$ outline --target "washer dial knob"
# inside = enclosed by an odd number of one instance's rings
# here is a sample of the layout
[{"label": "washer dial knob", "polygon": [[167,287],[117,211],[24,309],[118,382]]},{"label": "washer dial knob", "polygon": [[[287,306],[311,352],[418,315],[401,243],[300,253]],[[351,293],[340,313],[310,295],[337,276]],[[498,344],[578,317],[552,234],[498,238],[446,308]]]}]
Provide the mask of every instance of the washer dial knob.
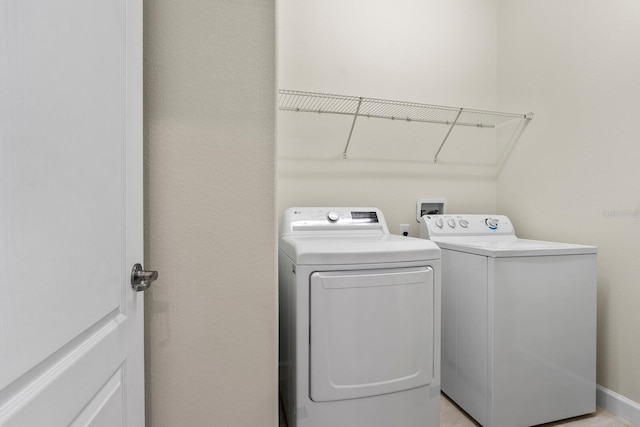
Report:
[{"label": "washer dial knob", "polygon": [[454,219],[453,218],[449,218],[451,219],[448,219],[447,224],[450,226],[448,227],[454,228],[456,227],[456,223]]},{"label": "washer dial knob", "polygon": [[329,211],[331,212],[328,212],[326,217],[329,222],[334,223],[338,221],[339,217],[338,213],[334,211]]},{"label": "washer dial knob", "polygon": [[441,229],[442,229],[444,224],[443,225],[443,220],[442,218],[438,218],[437,220],[436,218],[435,225]]},{"label": "washer dial knob", "polygon": [[494,218],[488,218],[484,220],[486,224],[491,230],[496,230],[498,227],[499,220]]},{"label": "washer dial knob", "polygon": [[460,226],[463,228],[467,228],[469,224],[470,223],[466,220],[463,219],[459,221]]}]

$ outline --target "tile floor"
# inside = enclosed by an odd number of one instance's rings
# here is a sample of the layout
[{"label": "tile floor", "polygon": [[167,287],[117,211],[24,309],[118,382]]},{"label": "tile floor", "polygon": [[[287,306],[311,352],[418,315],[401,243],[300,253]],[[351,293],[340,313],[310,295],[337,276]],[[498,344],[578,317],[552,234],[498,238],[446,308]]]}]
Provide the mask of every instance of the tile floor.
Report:
[{"label": "tile floor", "polygon": [[[569,426],[574,427],[635,427],[630,423],[598,407],[596,413],[584,416],[546,424],[538,426],[539,427]],[[441,401],[441,427],[476,427],[480,425],[471,418],[446,396],[442,394]]]},{"label": "tile floor", "polygon": [[[598,407],[597,412],[593,414],[552,423],[546,424],[538,427],[570,426],[573,427],[635,427],[630,423]],[[473,420],[447,397],[442,394],[441,401],[441,427],[476,427],[480,425]],[[280,410],[280,427],[287,427],[281,407]]]}]

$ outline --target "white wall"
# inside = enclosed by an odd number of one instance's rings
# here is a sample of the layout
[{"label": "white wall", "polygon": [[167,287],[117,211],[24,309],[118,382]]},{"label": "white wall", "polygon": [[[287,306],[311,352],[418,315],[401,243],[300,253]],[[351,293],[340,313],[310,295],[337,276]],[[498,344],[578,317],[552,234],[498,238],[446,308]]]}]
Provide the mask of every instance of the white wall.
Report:
[{"label": "white wall", "polygon": [[599,254],[598,383],[633,400],[640,401],[640,332],[640,301],[638,243],[640,235],[639,119],[640,76],[640,3],[634,0],[574,0],[428,1],[369,2],[361,1],[279,0],[278,88],[313,91],[520,112],[534,111],[535,117],[509,146],[515,128],[508,124],[498,134],[476,129],[455,129],[436,167],[430,161],[447,129],[434,125],[358,119],[347,160],[340,159],[351,122],[350,118],[278,111],[278,212],[291,205],[374,205],[383,209],[394,233],[401,222],[412,224],[411,234],[416,235],[415,202],[418,197],[444,197],[450,201],[450,212],[500,212],[511,216],[521,236],[598,245]]},{"label": "white wall", "polygon": [[145,54],[146,214],[147,233],[146,266],[159,270],[160,278],[146,294],[147,426],[199,426],[269,427],[277,425],[277,348],[275,167],[275,3],[271,1],[155,0],[145,2]]},{"label": "white wall", "polygon": [[[331,93],[484,109],[496,109],[496,0],[400,0],[392,2],[379,0],[279,0],[278,5],[278,87],[284,89]],[[351,124],[351,117],[278,111],[278,211],[297,205],[370,205],[383,209],[393,233],[398,233],[398,223],[411,223],[411,235],[419,235],[414,205],[420,197],[448,198],[450,212],[477,211],[493,212],[495,208],[495,129],[455,128],[436,165],[431,162],[449,127],[435,124],[413,123],[359,118],[349,148],[349,159],[343,161],[342,154]]]},{"label": "white wall", "polygon": [[503,109],[531,109],[535,116],[512,151],[498,177],[497,207],[499,212],[509,215],[521,237],[555,240],[597,245],[599,249],[598,306],[598,384],[640,403],[640,288],[639,284],[640,270],[640,143],[640,2],[633,0],[568,0],[562,1],[500,0],[498,10],[498,108]]}]

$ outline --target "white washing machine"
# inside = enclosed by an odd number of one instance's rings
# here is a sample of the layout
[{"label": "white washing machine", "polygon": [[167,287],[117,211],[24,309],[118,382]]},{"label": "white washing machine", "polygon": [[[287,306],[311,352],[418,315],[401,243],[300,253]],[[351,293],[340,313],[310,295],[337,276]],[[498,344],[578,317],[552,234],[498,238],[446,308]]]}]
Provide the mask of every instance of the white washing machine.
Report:
[{"label": "white washing machine", "polygon": [[439,427],[440,391],[440,250],[435,244],[426,240],[389,234],[382,212],[374,208],[340,208],[305,207],[288,209],[283,215],[279,245],[280,348],[280,388],[289,427]]},{"label": "white washing machine", "polygon": [[485,427],[508,427],[531,426],[594,412],[596,387],[596,300],[597,294],[596,247],[520,239],[516,237],[513,225],[505,215],[435,215],[421,217],[421,236],[436,242],[442,251],[442,391]]}]

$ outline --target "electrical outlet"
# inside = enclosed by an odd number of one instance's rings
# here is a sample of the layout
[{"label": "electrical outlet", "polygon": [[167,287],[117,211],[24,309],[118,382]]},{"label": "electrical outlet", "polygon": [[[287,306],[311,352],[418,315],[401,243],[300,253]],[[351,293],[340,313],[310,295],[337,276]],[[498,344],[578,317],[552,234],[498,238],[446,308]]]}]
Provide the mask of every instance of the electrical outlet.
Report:
[{"label": "electrical outlet", "polygon": [[400,224],[399,227],[399,234],[404,236],[408,236],[409,232],[409,224]]}]

